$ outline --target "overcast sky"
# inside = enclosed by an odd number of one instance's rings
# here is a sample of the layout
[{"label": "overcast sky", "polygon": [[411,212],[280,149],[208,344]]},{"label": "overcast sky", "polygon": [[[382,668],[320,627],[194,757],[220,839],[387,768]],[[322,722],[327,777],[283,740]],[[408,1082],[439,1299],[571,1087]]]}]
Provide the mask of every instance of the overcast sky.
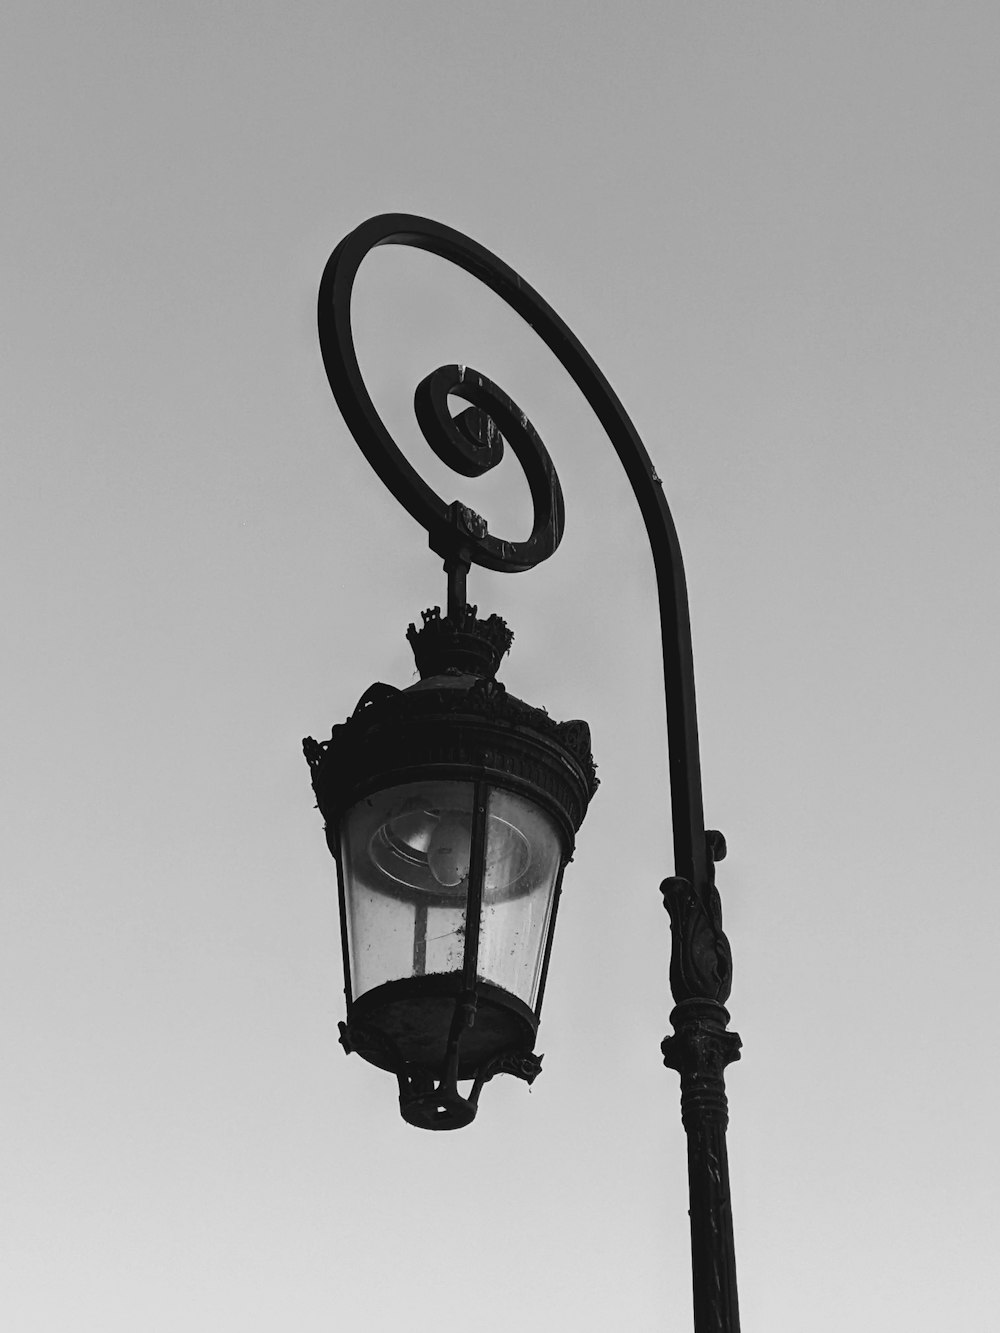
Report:
[{"label": "overcast sky", "polygon": [[656,604],[641,522],[615,456],[548,351],[490,295],[445,263],[398,247],[367,260],[356,291],[359,351],[380,407],[427,480],[485,513],[500,535],[526,535],[526,489],[513,460],[482,484],[454,477],[428,455],[409,409],[414,385],[442,362],[470,363],[503,386],[529,414],[557,463],[567,502],[567,539],[548,565],[519,577],[472,573],[470,599],[505,616],[517,637],[501,678],[520,698],[590,722],[602,780],[567,876],[538,1047],[546,1065],[536,1085],[494,1080],[470,1129],[430,1135],[400,1121],[393,1082],[336,1045],[343,1000],[333,872],[299,743],[345,718],[370,682],[414,679],[404,629],[446,591],[424,535],[378,482],[340,420],[325,380],[315,333],[315,289],[332,246],[371,213],[413,211],[466,231],[518,269],[566,319],[616,387],[663,477],[688,564],[708,822],[730,842],[718,879],[736,967],[730,1007],[745,1057],[729,1069],[731,1164],[743,1328],[771,1333],[923,1333],[993,1327],[998,1302],[996,877],[1000,266],[1000,12],[993,0],[645,3],[213,3],[8,1],[1,39],[3,344],[2,375],[3,718],[1,1322],[14,1333],[318,1333],[340,1328],[598,1333],[691,1328],[686,1172],[676,1073],[661,1068],[670,937],[657,886],[672,867]]}]

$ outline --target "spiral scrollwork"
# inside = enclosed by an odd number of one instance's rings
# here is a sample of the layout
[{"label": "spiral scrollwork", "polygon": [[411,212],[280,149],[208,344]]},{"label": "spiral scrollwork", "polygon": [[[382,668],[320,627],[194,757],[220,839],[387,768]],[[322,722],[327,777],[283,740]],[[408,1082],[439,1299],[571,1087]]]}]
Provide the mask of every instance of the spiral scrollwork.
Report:
[{"label": "spiral scrollwork", "polygon": [[[416,417],[424,437],[441,461],[464,476],[476,477],[495,467],[503,458],[505,438],[523,467],[534,508],[532,532],[527,541],[509,542],[494,538],[491,544],[484,522],[473,532],[467,518],[462,526],[472,553],[489,544],[489,554],[502,562],[490,567],[517,571],[529,568],[552,555],[561,540],[564,523],[564,507],[561,486],[547,450],[526,414],[495,383],[470,367],[449,364],[438,368],[418,385],[414,401]],[[472,405],[453,418],[448,408],[449,395]]]},{"label": "spiral scrollwork", "polygon": [[[490,533],[484,520],[461,502],[445,503],[411,465],[392,438],[371,399],[360,370],[352,332],[351,299],[358,270],[365,257],[379,245],[398,244],[416,247],[452,262],[491,289],[532,327],[561,363],[586,398],[619,456],[642,513],[656,569],[665,676],[676,871],[702,893],[708,882],[686,583],[679,543],[661,483],[635,427],[605,376],[563,320],[522,277],[486,248],[454,229],[410,214],[385,214],[368,219],[342,239],[326,265],[319,291],[319,335],[325,369],[336,400],[351,433],[386,486],[428,534],[430,546],[450,565],[475,564],[501,573],[529,570],[554,552],[565,526],[562,492],[549,455],[524,412],[497,386],[479,372],[453,365],[440,367],[420,383],[415,398],[416,417],[427,441],[442,460],[460,474],[471,478],[497,465],[506,440],[524,470],[534,507],[532,534],[523,542],[507,541]],[[453,419],[448,408],[449,396],[470,405]]]},{"label": "spiral scrollwork", "polygon": [[[483,518],[462,502],[446,503],[415,471],[393,440],[372,401],[362,378],[353,339],[350,310],[354,279],[362,259],[374,246],[394,242],[419,246],[456,262],[497,290],[495,267],[501,263],[470,240],[434,223],[402,214],[371,219],[346,237],[332,254],[321,284],[319,307],[320,344],[331,387],[347,423],[369,461],[402,505],[428,531],[431,547],[447,560],[461,550],[464,560],[498,572],[527,571],[550,556],[561,542],[564,525],[564,506],[561,485],[548,452],[526,413],[496,384],[471,366],[449,365],[439,367],[418,384],[414,399],[416,419],[427,442],[442,461],[464,477],[477,477],[499,464],[508,444],[524,470],[533,506],[532,530],[527,540],[511,541],[491,533]],[[458,398],[470,405],[453,418],[448,399]]]}]

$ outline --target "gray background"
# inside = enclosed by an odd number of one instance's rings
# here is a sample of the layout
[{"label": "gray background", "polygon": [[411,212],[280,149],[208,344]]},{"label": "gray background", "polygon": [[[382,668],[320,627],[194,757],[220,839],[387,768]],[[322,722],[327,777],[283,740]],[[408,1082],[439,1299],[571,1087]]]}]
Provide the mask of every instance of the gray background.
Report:
[{"label": "gray background", "polygon": [[336,1047],[341,982],[333,875],[298,742],[342,719],[371,680],[412,680],[404,627],[445,590],[422,533],[384,490],[339,421],[318,357],[313,302],[326,255],[350,227],[381,210],[419,212],[467,231],[519,269],[567,319],[618,390],[663,475],[689,565],[707,815],[731,844],[719,880],[737,965],[731,1007],[746,1055],[730,1072],[731,1151],[744,1328],[779,1333],[990,1328],[996,1320],[995,941],[998,347],[998,12],[995,3],[188,3],[11,4],[0,47],[3,142],[3,615],[2,1266],[0,1314],[17,1333],[207,1330],[646,1330],[690,1327],[685,1161],[675,1074],[659,1066],[668,1010],[668,926],[656,886],[672,870],[655,607],[649,561],[635,507],[613,454],[549,353],[484,291],[442,262],[399,249],[372,257],[358,282],[358,342],[379,403],[425,477],[514,537],[526,527],[526,492],[514,461],[481,485],[444,473],[422,443],[408,408],[414,383],[442,361],[469,362],[503,385],[531,416],[557,463],[567,497],[568,536],[549,565],[520,578],[473,574],[471,599],[506,616],[518,636],[503,679],[518,696],[591,722],[602,781],[568,877],[541,1033],[546,1072],[532,1090],[503,1078],[488,1087],[477,1124],[455,1135],[423,1135],[398,1119],[393,1082]]}]

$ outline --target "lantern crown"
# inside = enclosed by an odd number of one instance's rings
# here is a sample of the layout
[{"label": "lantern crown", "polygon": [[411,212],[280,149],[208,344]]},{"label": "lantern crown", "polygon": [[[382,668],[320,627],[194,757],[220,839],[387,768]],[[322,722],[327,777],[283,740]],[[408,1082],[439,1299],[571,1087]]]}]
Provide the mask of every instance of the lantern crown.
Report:
[{"label": "lantern crown", "polygon": [[501,617],[493,614],[483,620],[478,618],[476,606],[467,605],[443,617],[439,606],[423,611],[421,629],[411,623],[407,631],[407,638],[412,647],[417,668],[422,679],[452,672],[494,679],[503,656],[509,651],[514,635]]}]

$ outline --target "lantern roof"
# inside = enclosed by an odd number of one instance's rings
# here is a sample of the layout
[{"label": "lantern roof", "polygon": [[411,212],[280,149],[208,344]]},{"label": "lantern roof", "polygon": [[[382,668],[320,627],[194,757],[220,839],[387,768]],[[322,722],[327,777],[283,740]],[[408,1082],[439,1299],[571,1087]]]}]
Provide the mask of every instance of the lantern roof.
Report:
[{"label": "lantern roof", "polygon": [[581,720],[557,722],[546,711],[510,695],[494,675],[514,636],[499,615],[480,620],[474,607],[466,607],[460,618],[443,617],[438,607],[423,613],[423,628],[407,630],[422,679],[403,690],[383,683],[373,684],[362,696],[350,718],[333,728],[328,741],[303,740],[303,750],[311,768],[314,789],[332,841],[342,814],[359,799],[389,785],[426,778],[483,779],[536,800],[560,822],[570,855],[576,834],[598,784],[588,724]]}]

